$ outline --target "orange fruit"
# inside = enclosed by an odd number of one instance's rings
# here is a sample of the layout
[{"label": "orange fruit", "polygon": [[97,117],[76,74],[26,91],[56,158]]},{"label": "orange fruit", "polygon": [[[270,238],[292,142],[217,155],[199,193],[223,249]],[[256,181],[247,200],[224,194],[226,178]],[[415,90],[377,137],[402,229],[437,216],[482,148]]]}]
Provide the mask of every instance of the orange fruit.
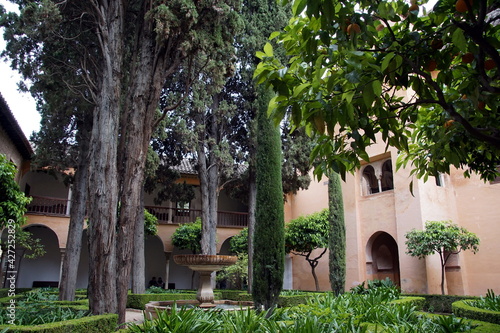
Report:
[{"label": "orange fruit", "polygon": [[[466,2],[466,0],[457,0],[455,7],[458,12],[464,13],[468,11],[468,6]],[[469,5],[473,6],[472,5],[472,0],[468,0]]]},{"label": "orange fruit", "polygon": [[445,128],[448,128],[452,126],[454,122],[454,121],[455,120],[451,119],[447,121],[446,121],[444,125]]},{"label": "orange fruit", "polygon": [[377,31],[382,31],[385,27],[385,25],[381,24],[379,24],[376,28]]},{"label": "orange fruit", "polygon": [[492,59],[487,59],[484,63],[484,67],[486,70],[490,70],[495,68],[497,66],[495,61]]},{"label": "orange fruit", "polygon": [[425,70],[430,72],[434,71],[437,67],[437,62],[433,59],[428,62],[427,63],[424,68]]},{"label": "orange fruit", "polygon": [[444,46],[443,40],[441,39],[436,39],[431,42],[431,46],[432,48],[437,50],[440,49]]},{"label": "orange fruit", "polygon": [[467,53],[465,53],[462,57],[462,63],[466,64],[471,63],[474,59],[474,54],[469,52]]},{"label": "orange fruit", "polygon": [[361,31],[361,29],[359,25],[355,23],[351,23],[347,28],[347,33],[351,35],[355,33],[360,33]]}]

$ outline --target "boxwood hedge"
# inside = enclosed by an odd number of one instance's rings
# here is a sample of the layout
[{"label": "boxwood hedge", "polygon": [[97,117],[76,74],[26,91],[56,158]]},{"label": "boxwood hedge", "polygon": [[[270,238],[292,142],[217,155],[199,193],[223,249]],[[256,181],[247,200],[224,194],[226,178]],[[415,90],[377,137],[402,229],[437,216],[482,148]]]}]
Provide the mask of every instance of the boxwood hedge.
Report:
[{"label": "boxwood hedge", "polygon": [[105,333],[109,332],[113,332],[117,329],[118,323],[118,316],[115,314],[105,314],[103,315],[89,316],[77,319],[69,320],[61,322],[57,322],[33,326],[15,325],[17,326],[7,325],[0,325],[0,331],[8,328],[8,332],[27,332],[50,333],[80,333],[101,332]]},{"label": "boxwood hedge", "polygon": [[500,312],[477,308],[468,304],[467,300],[462,300],[453,303],[452,306],[453,312],[456,316],[488,322],[496,324],[500,324]]}]

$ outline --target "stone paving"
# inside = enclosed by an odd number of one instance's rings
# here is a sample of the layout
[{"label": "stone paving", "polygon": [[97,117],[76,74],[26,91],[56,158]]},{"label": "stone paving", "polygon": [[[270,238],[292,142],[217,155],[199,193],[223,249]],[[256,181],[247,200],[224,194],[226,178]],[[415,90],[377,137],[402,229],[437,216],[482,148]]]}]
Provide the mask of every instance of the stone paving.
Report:
[{"label": "stone paving", "polygon": [[144,317],[143,312],[142,310],[128,308],[127,310],[126,308],[126,314],[125,319],[126,317],[126,322],[130,322],[141,323],[144,321]]}]

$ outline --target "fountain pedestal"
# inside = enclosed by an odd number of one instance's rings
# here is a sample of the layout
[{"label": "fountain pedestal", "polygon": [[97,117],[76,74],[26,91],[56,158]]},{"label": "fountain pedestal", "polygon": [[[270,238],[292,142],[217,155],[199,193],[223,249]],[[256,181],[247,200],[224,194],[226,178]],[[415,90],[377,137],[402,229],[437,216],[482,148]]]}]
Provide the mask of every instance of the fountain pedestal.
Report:
[{"label": "fountain pedestal", "polygon": [[213,290],[211,282],[211,275],[212,273],[222,269],[226,266],[233,265],[237,260],[237,256],[214,255],[187,254],[189,255],[174,255],[173,258],[175,263],[182,266],[186,266],[192,270],[199,273],[199,285],[197,293],[197,299],[200,303],[199,307],[206,308],[215,307]]}]

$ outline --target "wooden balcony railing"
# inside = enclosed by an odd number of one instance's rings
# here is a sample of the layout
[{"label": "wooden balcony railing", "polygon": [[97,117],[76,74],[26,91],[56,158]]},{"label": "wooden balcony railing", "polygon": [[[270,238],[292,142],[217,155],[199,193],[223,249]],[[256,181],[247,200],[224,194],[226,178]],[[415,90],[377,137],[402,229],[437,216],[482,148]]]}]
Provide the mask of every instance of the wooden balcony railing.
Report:
[{"label": "wooden balcony railing", "polygon": [[[201,210],[197,209],[185,209],[171,208],[159,206],[146,206],[145,208],[152,214],[157,217],[159,224],[177,224],[193,222],[197,219],[196,218],[201,216]],[[66,199],[54,198],[50,197],[32,196],[33,200],[27,207],[27,214],[39,214],[53,216],[69,216],[69,201]],[[239,227],[243,228],[248,226],[248,213],[242,212],[219,211],[217,216],[218,222],[218,226],[233,227]]]},{"label": "wooden balcony railing", "polygon": [[[159,206],[146,206],[145,208],[152,214],[157,217],[159,224],[176,224],[194,222],[196,218],[201,216],[201,210],[197,209],[185,209],[171,208]],[[218,222],[218,226],[237,227],[248,227],[248,213],[242,212],[237,212],[219,211],[217,216]]]},{"label": "wooden balcony railing", "polygon": [[27,208],[27,213],[34,214],[41,214],[57,216],[65,216],[69,215],[68,206],[68,200],[64,199],[48,197],[32,196],[33,199]]}]

